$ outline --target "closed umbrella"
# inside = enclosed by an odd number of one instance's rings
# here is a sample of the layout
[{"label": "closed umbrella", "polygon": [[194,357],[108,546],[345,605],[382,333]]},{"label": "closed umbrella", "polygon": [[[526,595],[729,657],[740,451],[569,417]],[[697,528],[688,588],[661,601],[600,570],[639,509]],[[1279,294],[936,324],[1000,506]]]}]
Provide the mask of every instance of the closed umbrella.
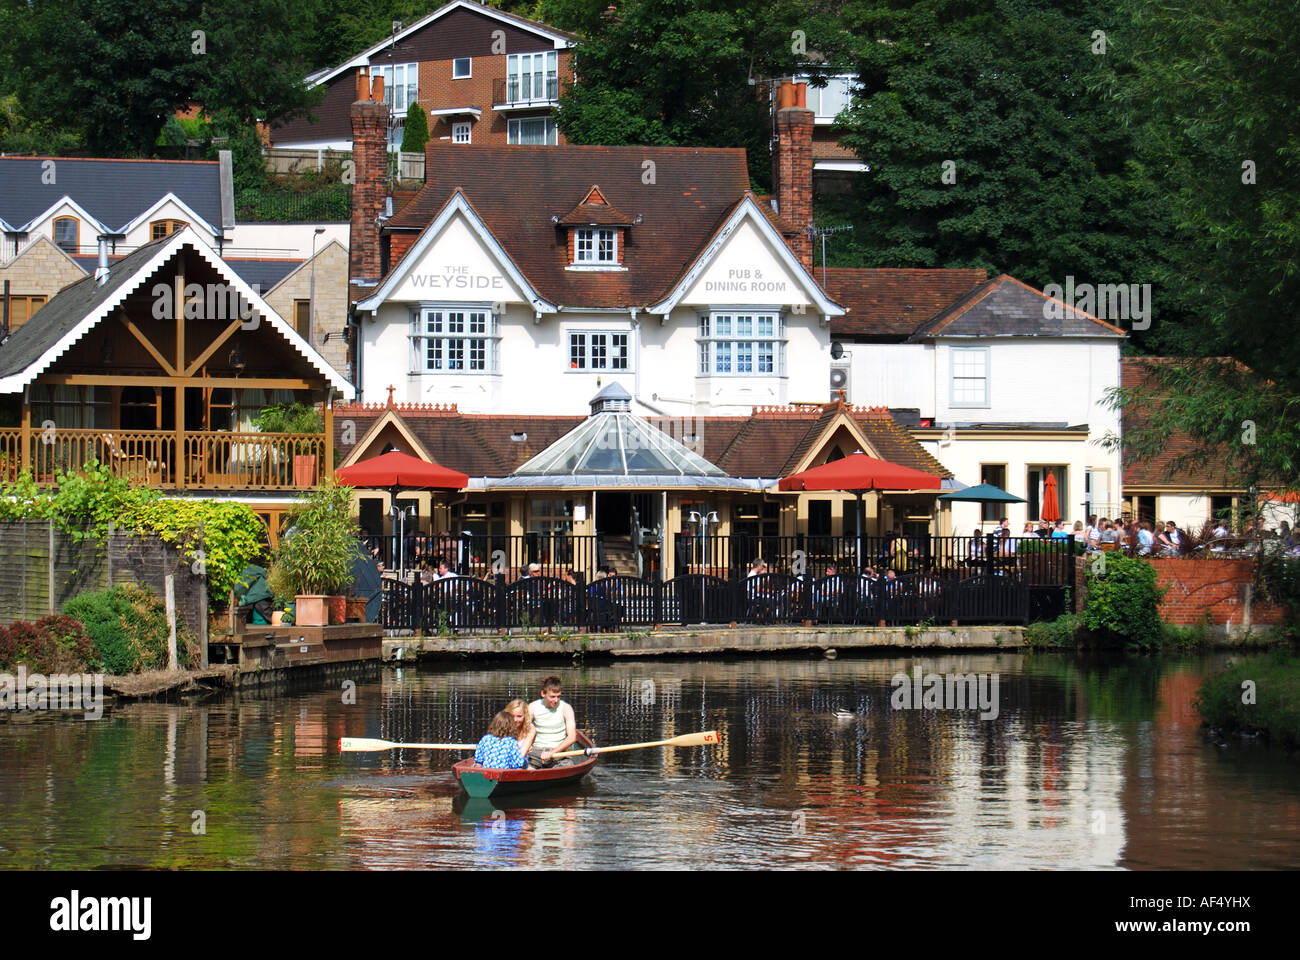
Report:
[{"label": "closed umbrella", "polygon": [[1061,519],[1055,475],[1049,472],[1045,478],[1040,518],[1051,524]]}]

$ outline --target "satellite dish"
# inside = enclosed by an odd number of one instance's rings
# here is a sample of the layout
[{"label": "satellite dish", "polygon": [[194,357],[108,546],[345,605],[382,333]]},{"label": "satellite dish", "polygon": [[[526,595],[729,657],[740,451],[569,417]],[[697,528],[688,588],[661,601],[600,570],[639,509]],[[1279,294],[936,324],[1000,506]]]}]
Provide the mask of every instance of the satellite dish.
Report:
[{"label": "satellite dish", "polygon": [[841,343],[837,341],[831,343],[830,351],[832,359],[839,360],[844,354],[844,349]]}]

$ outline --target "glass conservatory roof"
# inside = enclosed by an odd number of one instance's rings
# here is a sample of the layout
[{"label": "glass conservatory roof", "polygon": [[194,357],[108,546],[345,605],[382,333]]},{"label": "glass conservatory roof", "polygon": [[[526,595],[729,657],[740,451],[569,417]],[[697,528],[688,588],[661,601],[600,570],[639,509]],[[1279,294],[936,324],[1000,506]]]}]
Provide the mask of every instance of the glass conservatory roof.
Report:
[{"label": "glass conservatory roof", "polygon": [[592,415],[580,425],[551,444],[548,448],[519,467],[514,476],[535,476],[676,477],[727,478],[725,472],[628,409],[631,397],[620,387],[613,383],[592,400]]}]

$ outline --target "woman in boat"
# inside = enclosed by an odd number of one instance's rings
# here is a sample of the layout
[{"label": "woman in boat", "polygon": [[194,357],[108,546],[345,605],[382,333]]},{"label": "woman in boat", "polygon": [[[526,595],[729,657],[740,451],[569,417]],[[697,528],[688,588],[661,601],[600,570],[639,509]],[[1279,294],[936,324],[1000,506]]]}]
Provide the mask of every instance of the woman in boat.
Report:
[{"label": "woman in boat", "polygon": [[504,709],[506,713],[510,714],[515,724],[515,735],[520,744],[522,753],[526,756],[529,750],[536,732],[533,725],[528,703],[521,699],[516,699],[509,702]]},{"label": "woman in boat", "polygon": [[507,712],[503,710],[494,717],[489,726],[487,734],[478,742],[474,760],[483,767],[498,769],[521,769],[527,766],[527,755],[532,744],[533,734],[529,734],[523,742],[515,737],[516,724],[514,718]]}]

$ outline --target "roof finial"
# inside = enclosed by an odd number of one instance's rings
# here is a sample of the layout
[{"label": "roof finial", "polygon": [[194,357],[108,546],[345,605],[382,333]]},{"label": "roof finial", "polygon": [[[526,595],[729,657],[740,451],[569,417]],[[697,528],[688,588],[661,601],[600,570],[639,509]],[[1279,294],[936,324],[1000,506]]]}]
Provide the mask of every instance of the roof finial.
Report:
[{"label": "roof finial", "polygon": [[387,407],[392,408],[394,404],[393,401],[393,395],[395,390],[394,386],[390,384],[387,388],[388,396]]}]

